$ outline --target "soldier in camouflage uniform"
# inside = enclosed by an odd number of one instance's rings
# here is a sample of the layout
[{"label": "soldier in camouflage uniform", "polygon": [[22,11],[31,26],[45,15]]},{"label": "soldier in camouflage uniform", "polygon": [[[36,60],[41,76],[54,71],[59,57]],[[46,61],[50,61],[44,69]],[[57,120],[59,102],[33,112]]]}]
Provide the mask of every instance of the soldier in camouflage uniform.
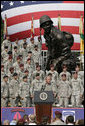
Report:
[{"label": "soldier in camouflage uniform", "polygon": [[48,75],[50,72],[52,75],[52,80],[56,82],[57,83],[59,79],[58,76],[58,72],[54,70],[54,65],[50,65],[50,69],[49,72],[48,70],[46,74]]},{"label": "soldier in camouflage uniform", "polygon": [[51,82],[55,87],[56,89],[57,85],[57,82],[56,81],[52,79],[52,73],[48,73],[47,77],[48,76],[50,76],[51,80]]},{"label": "soldier in camouflage uniform", "polygon": [[9,70],[8,74],[9,78],[9,84],[11,80],[12,82],[14,71],[14,67],[10,67]]},{"label": "soldier in camouflage uniform", "polygon": [[71,94],[71,88],[70,83],[68,80],[67,82],[66,75],[64,72],[62,75],[62,80],[60,80],[57,84],[58,89],[58,93],[59,105],[62,107],[68,107],[68,104],[69,98]]},{"label": "soldier in camouflage uniform", "polygon": [[31,64],[34,65],[34,61],[32,51],[28,51],[28,54],[26,58],[25,59],[25,63],[27,63],[27,59],[30,58],[31,60]]},{"label": "soldier in camouflage uniform", "polygon": [[3,63],[5,64],[7,61],[9,56],[8,53],[8,46],[5,46],[3,52],[2,50],[1,55],[3,58]]},{"label": "soldier in camouflage uniform", "polygon": [[42,50],[42,41],[40,36],[38,36],[38,43],[37,44],[39,49]]},{"label": "soldier in camouflage uniform", "polygon": [[18,72],[19,70],[19,66],[21,63],[21,59],[19,55],[17,58],[17,60],[13,65],[15,72]]},{"label": "soldier in camouflage uniform", "polygon": [[20,57],[21,63],[23,63],[24,65],[25,61],[23,61],[23,56],[24,55],[20,54],[17,56]]},{"label": "soldier in camouflage uniform", "polygon": [[4,65],[2,63],[1,68],[1,83],[2,83],[4,75],[6,74],[4,69]]},{"label": "soldier in camouflage uniform", "polygon": [[38,45],[36,45],[34,46],[33,57],[35,65],[37,63],[39,63],[40,56],[41,54],[41,50],[38,49]]},{"label": "soldier in camouflage uniform", "polygon": [[54,97],[55,98],[56,98],[57,92],[57,91],[54,84],[52,82],[52,78],[50,76],[46,76],[45,80],[42,84],[42,88],[41,89],[45,91],[53,91]]},{"label": "soldier in camouflage uniform", "polygon": [[35,67],[32,63],[31,65],[31,59],[29,57],[27,60],[27,64],[25,66],[25,70],[26,68],[29,72],[29,75],[33,75],[32,74],[35,69]]},{"label": "soldier in camouflage uniform", "polygon": [[13,55],[13,63],[15,63],[17,59],[17,58],[20,53],[17,47],[18,46],[14,46]]},{"label": "soldier in camouflage uniform", "polygon": [[66,79],[69,81],[71,81],[71,75],[67,70],[67,66],[65,65],[63,65],[63,70],[60,74],[59,77],[61,81],[62,75],[63,74],[65,73],[66,75]]},{"label": "soldier in camouflage uniform", "polygon": [[8,51],[12,50],[11,49],[12,43],[11,45],[10,37],[8,36],[6,36],[6,38],[2,43],[2,51],[4,51],[4,47],[7,46],[8,46]]},{"label": "soldier in camouflage uniform", "polygon": [[17,106],[15,104],[15,100],[19,93],[20,83],[18,78],[18,74],[16,73],[14,73],[13,76],[13,78],[10,83],[10,101],[13,107]]},{"label": "soldier in camouflage uniform", "polygon": [[34,92],[36,91],[40,91],[42,86],[42,81],[40,79],[40,74],[38,73],[36,73],[36,78],[32,81],[30,90],[32,101],[33,104],[34,102]]},{"label": "soldier in camouflage uniform", "polygon": [[29,51],[32,51],[33,52],[35,44],[34,42],[34,38],[32,38],[31,37],[30,42],[27,46]]},{"label": "soldier in camouflage uniform", "polygon": [[58,91],[57,86],[57,81],[53,80],[52,77],[53,76],[52,73],[48,73],[47,77],[48,75],[51,79],[51,83],[54,87],[56,92],[56,95],[54,105],[58,103],[57,95]]},{"label": "soldier in camouflage uniform", "polygon": [[24,76],[27,76],[29,86],[31,86],[32,81],[32,77],[29,75],[29,71],[27,70],[24,71]]},{"label": "soldier in camouflage uniform", "polygon": [[21,53],[23,57],[23,62],[25,60],[28,54],[27,43],[24,43],[23,46],[23,48],[21,48],[20,53]]},{"label": "soldier in camouflage uniform", "polygon": [[20,44],[20,49],[24,48],[23,47],[23,44],[26,43],[27,43],[27,38],[23,38],[22,42]]},{"label": "soldier in camouflage uniform", "polygon": [[39,64],[38,66],[37,64],[36,69],[33,73],[32,76],[34,80],[36,76],[36,73],[39,73],[40,75],[40,80],[43,81],[45,76],[45,75],[44,71],[41,70],[41,66]]},{"label": "soldier in camouflage uniform", "polygon": [[8,93],[9,88],[8,77],[7,75],[4,75],[3,80],[1,86],[1,106],[3,107],[7,107],[7,103],[8,97],[9,93],[8,95],[9,91]]},{"label": "soldier in camouflage uniform", "polygon": [[13,66],[13,58],[14,57],[10,56],[9,55],[8,62],[6,62],[5,66],[5,70],[8,75],[9,72],[9,68]]},{"label": "soldier in camouflage uniform", "polygon": [[84,71],[80,71],[80,66],[78,65],[76,65],[75,70],[78,74],[78,78],[80,78],[82,82],[82,83],[84,87]]},{"label": "soldier in camouflage uniform", "polygon": [[22,107],[30,107],[30,87],[27,80],[27,76],[25,76],[23,77],[23,81],[20,85],[19,92],[20,97],[22,98],[21,103],[22,101]]},{"label": "soldier in camouflage uniform", "polygon": [[15,39],[17,40],[12,44],[12,51],[14,51],[14,47],[16,46],[19,52],[20,50],[20,48],[19,39]]},{"label": "soldier in camouflage uniform", "polygon": [[24,70],[24,64],[20,64],[19,66],[20,70],[19,68],[18,73],[20,82],[24,81],[23,80],[25,68]]},{"label": "soldier in camouflage uniform", "polygon": [[73,73],[73,77],[71,81],[71,85],[72,89],[71,98],[72,106],[75,107],[80,107],[81,102],[80,99],[81,99],[84,92],[84,89],[80,78],[78,78],[78,74],[75,70]]}]

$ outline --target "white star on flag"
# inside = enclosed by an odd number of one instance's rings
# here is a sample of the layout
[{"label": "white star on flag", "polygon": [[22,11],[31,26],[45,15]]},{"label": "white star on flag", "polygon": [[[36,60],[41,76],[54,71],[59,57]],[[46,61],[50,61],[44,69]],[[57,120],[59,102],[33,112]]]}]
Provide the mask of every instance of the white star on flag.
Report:
[{"label": "white star on flag", "polygon": [[11,1],[9,4],[11,5],[9,6],[13,6],[14,2]]},{"label": "white star on flag", "polygon": [[1,9],[3,9],[3,5],[1,3]]},{"label": "white star on flag", "polygon": [[19,1],[22,3],[20,4],[24,3],[24,1]]},{"label": "white star on flag", "polygon": [[35,2],[37,1],[33,1],[31,2]]}]

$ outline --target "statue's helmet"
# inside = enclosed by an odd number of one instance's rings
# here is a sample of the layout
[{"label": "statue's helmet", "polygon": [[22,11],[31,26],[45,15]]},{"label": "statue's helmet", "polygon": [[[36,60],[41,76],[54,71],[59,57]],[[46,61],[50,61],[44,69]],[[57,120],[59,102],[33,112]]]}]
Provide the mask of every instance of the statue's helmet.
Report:
[{"label": "statue's helmet", "polygon": [[49,21],[52,25],[53,23],[53,22],[49,16],[45,15],[43,15],[40,19],[40,26],[41,28],[44,23]]}]

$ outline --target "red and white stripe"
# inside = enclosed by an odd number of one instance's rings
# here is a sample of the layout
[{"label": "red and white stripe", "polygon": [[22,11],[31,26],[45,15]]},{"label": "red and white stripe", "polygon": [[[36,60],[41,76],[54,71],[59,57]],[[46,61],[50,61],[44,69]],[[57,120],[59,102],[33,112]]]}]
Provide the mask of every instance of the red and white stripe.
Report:
[{"label": "red and white stripe", "polygon": [[[54,23],[54,26],[57,26],[58,24],[58,14],[60,14],[61,18],[61,31],[67,31],[73,34],[74,38],[74,42],[75,42],[72,48],[72,50],[80,50],[80,38],[79,31],[80,17],[82,13],[84,16],[84,1],[64,1],[64,3],[55,3],[41,4],[29,5],[24,7],[24,6],[12,9],[2,12],[2,17],[4,20],[4,16],[6,13],[8,20],[7,18],[8,32],[9,36],[10,34],[11,40],[11,41],[15,41],[16,38],[19,38],[21,40],[23,38],[29,38],[31,35],[31,24],[32,14],[34,17],[34,23],[35,37],[35,41],[37,41],[37,35],[38,37],[40,33],[39,29],[40,23],[39,25],[39,20],[41,16],[46,15],[50,16]],[[41,33],[42,37],[43,49],[48,49],[45,46],[45,39],[43,37],[43,29]]]}]

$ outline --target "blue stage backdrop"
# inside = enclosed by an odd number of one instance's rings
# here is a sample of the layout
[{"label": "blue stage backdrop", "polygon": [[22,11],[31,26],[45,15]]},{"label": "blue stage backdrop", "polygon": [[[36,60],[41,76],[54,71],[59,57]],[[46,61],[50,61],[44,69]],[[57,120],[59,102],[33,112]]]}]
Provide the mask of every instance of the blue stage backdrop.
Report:
[{"label": "blue stage backdrop", "polygon": [[2,123],[5,119],[6,120],[12,121],[14,119],[18,119],[22,118],[25,114],[30,115],[30,114],[34,114],[34,108],[33,107],[31,108],[2,108],[2,113],[1,118],[2,116]]},{"label": "blue stage backdrop", "polygon": [[52,114],[54,115],[52,115],[54,119],[55,117],[55,111],[60,111],[62,114],[62,120],[65,121],[66,117],[69,115],[73,115],[75,120],[75,121],[79,119],[84,119],[84,109],[82,108],[75,108],[77,109],[73,108],[72,109],[68,108],[64,109],[65,108],[53,108]]},{"label": "blue stage backdrop", "polygon": [[[2,123],[5,119],[6,120],[12,121],[14,119],[19,119],[23,117],[23,115],[27,114],[28,115],[36,113],[35,112],[35,108],[31,107],[32,108],[2,108],[1,116],[2,118],[1,117],[2,121],[1,119]],[[55,112],[56,110],[62,112],[62,119],[65,120],[68,115],[73,115],[75,119],[75,121],[78,119],[84,119],[84,109],[80,108],[81,109],[77,109],[71,108],[73,109],[67,108],[68,109],[60,108],[53,108],[52,111],[52,118],[55,118]]]}]

